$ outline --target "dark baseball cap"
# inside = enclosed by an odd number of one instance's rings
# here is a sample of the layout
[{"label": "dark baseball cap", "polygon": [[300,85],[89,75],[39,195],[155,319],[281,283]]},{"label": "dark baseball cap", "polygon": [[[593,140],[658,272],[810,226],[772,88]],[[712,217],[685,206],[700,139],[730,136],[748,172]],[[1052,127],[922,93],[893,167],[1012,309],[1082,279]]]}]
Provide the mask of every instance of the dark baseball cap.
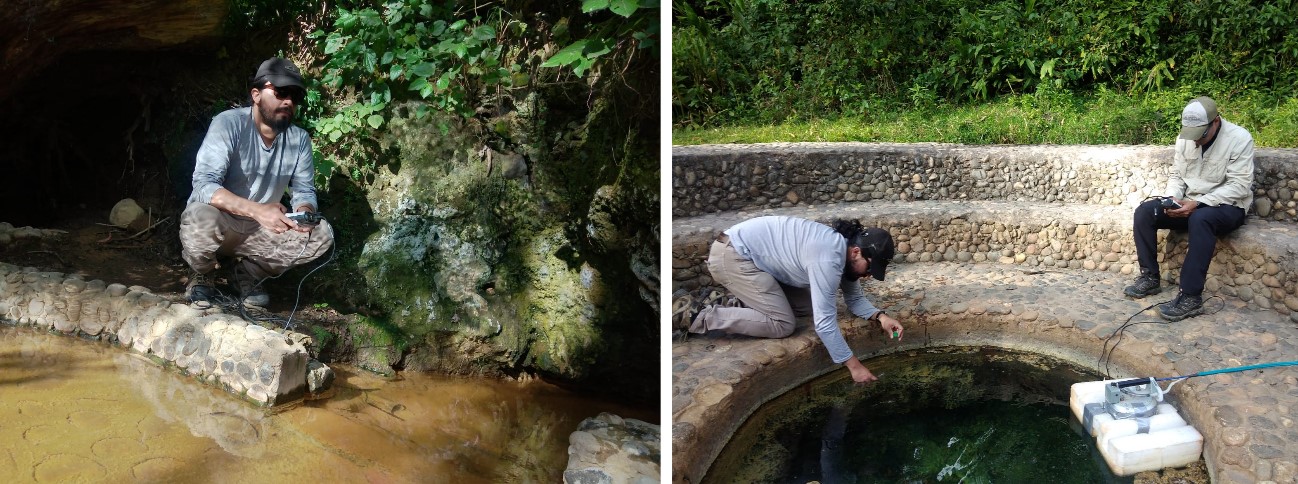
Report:
[{"label": "dark baseball cap", "polygon": [[890,233],[881,228],[868,228],[861,231],[856,239],[857,245],[861,250],[862,256],[870,259],[869,273],[875,280],[884,281],[886,269],[895,254],[895,248],[893,239]]},{"label": "dark baseball cap", "polygon": [[274,57],[262,62],[253,78],[253,84],[260,84],[268,81],[273,85],[279,87],[294,86],[305,89],[301,73],[297,66],[287,59]]}]

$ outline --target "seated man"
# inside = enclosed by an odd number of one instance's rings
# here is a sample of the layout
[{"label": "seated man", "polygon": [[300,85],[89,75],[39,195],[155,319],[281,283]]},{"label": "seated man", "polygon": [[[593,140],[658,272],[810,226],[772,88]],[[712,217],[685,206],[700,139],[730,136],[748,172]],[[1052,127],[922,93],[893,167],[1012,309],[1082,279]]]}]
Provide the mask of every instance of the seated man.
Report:
[{"label": "seated man", "polygon": [[847,307],[857,316],[878,322],[884,331],[899,337],[903,329],[901,324],[872,305],[863,292],[859,279],[868,275],[884,281],[886,267],[895,253],[891,234],[880,228],[863,228],[859,222],[836,221],[834,229],[811,220],[781,216],[764,216],[744,221],[724,231],[711,246],[707,265],[713,279],[722,284],[748,307],[705,307],[694,318],[688,330],[692,333],[704,333],[710,330],[768,338],[785,338],[794,332],[795,315],[813,314],[815,329],[835,363],[844,364],[858,384],[878,380],[855,356],[842,334],[837,319],[837,292],[841,288]]},{"label": "seated man", "polygon": [[333,242],[333,233],[326,220],[318,220],[318,225],[298,222],[286,216],[286,207],[279,201],[288,189],[291,194],[291,205],[296,212],[313,212],[317,210],[311,140],[305,130],[291,123],[306,94],[299,68],[286,59],[271,58],[262,63],[250,83],[251,106],[230,109],[215,116],[198,151],[192,180],[193,190],[181,218],[180,237],[183,248],[182,256],[193,270],[185,294],[192,302],[209,304],[215,293],[211,273],[217,266],[217,255],[242,258],[235,268],[235,278],[244,304],[262,307],[268,306],[269,297],[261,284],[264,280],[316,259],[328,251]]},{"label": "seated man", "polygon": [[1234,231],[1244,224],[1247,211],[1253,202],[1254,158],[1253,140],[1248,130],[1220,118],[1214,101],[1206,96],[1192,100],[1183,110],[1181,131],[1174,148],[1174,161],[1164,197],[1148,200],[1135,209],[1133,229],[1140,273],[1135,282],[1124,290],[1125,295],[1136,299],[1161,292],[1161,279],[1156,251],[1158,229],[1169,229],[1188,232],[1189,244],[1180,276],[1180,291],[1175,300],[1158,306],[1159,315],[1170,321],[1177,321],[1203,313],[1202,293],[1217,239]]}]

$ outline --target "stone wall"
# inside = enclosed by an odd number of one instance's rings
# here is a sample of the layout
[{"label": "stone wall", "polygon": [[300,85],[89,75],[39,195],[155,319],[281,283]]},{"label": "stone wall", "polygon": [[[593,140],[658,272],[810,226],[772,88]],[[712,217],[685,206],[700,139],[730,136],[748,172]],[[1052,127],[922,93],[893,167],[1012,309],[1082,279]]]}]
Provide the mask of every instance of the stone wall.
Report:
[{"label": "stone wall", "polygon": [[[939,200],[1002,200],[1079,204],[1135,206],[1143,197],[1161,194],[1173,159],[1171,146],[971,146],[948,144],[777,143],[756,145],[718,145],[673,147],[672,164],[673,217],[687,217],[716,212],[802,206],[838,202]],[[1298,221],[1298,202],[1293,197],[1298,188],[1298,150],[1258,149],[1256,153],[1255,202],[1252,212],[1258,218],[1281,221]]]},{"label": "stone wall", "polygon": [[[297,399],[309,392],[316,393],[326,390],[324,382],[331,381],[331,370],[310,359],[307,348],[311,338],[299,333],[270,330],[216,310],[200,310],[184,304],[175,304],[143,287],[106,283],[100,280],[85,281],[82,277],[0,263],[0,322],[27,326],[111,343],[151,357],[156,362],[174,366],[179,370],[259,405],[276,405]],[[308,383],[310,375],[315,383]]]},{"label": "stone wall", "polygon": [[[771,214],[792,215],[827,222],[836,218],[860,219],[867,226],[882,226],[896,236],[898,263],[961,262],[1015,264],[1037,269],[1068,268],[1134,274],[1138,272],[1131,225],[1131,210],[1148,195],[1162,192],[1171,149],[1144,147],[969,147],[953,145],[796,144],[739,146],[677,147],[673,154],[674,192],[686,200],[673,205],[673,290],[692,290],[712,283],[704,264],[711,239],[731,225],[752,217]],[[1244,227],[1219,241],[1206,284],[1207,292],[1236,298],[1256,308],[1273,310],[1298,320],[1298,226],[1293,225],[1294,199],[1290,185],[1298,185],[1298,150],[1265,150],[1259,153],[1259,185],[1255,207],[1268,206],[1266,218],[1258,208]],[[1160,269],[1166,282],[1175,285],[1189,243],[1185,234],[1159,231]],[[809,194],[771,198],[750,195],[758,187],[784,193]],[[704,214],[702,207],[726,207],[722,213]],[[721,172],[741,175],[723,181]],[[990,168],[969,168],[971,160]],[[866,191],[852,190],[855,185],[871,187]],[[918,178],[936,183],[901,181]]]}]

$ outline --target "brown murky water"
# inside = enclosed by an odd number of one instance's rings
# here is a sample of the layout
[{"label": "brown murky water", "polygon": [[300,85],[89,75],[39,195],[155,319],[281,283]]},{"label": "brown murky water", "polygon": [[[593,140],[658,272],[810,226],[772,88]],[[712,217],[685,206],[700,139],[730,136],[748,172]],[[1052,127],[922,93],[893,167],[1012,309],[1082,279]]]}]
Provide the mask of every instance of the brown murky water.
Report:
[{"label": "brown murky water", "polygon": [[543,382],[508,382],[415,375],[392,381],[339,367],[335,396],[272,413],[243,403],[223,392],[112,346],[0,324],[0,482],[284,482],[295,479],[335,482],[559,482],[567,460],[567,437],[583,419],[604,411],[652,422],[658,419],[646,412],[582,398]]}]

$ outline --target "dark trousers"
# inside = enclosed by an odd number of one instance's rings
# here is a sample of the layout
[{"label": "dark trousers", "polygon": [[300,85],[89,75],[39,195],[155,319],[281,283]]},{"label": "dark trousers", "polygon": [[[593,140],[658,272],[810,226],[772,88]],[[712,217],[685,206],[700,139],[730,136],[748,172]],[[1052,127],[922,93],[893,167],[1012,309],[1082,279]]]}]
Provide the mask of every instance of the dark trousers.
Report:
[{"label": "dark trousers", "polygon": [[1217,238],[1228,234],[1243,225],[1246,214],[1244,209],[1230,205],[1212,206],[1200,205],[1186,218],[1170,218],[1159,205],[1159,200],[1153,199],[1143,203],[1135,209],[1133,230],[1139,265],[1142,274],[1159,275],[1156,234],[1158,229],[1169,229],[1179,231],[1188,231],[1189,238],[1188,247],[1180,277],[1180,291],[1186,295],[1198,297],[1202,293],[1209,265],[1214,254]]}]

